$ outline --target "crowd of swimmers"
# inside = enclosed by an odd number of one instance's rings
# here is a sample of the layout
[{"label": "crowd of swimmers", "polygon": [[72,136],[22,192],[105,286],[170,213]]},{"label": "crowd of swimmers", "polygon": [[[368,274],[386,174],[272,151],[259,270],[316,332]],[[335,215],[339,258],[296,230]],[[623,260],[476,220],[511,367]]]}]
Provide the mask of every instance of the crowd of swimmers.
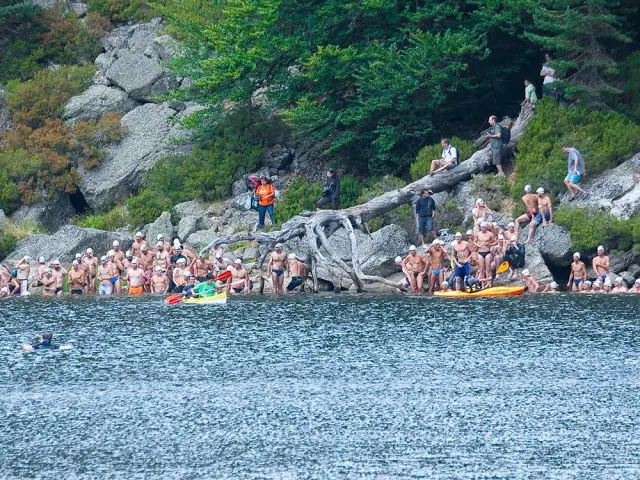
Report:
[{"label": "crowd of swimmers", "polygon": [[[166,242],[163,234],[157,235],[157,242],[152,246],[143,237],[142,233],[138,232],[129,250],[123,252],[119,241],[113,241],[112,248],[100,257],[95,256],[92,247],[76,254],[71,264],[65,267],[58,259],[48,260],[39,256],[37,272],[31,272],[32,259],[28,256],[23,257],[11,268],[0,265],[0,297],[31,295],[33,289],[39,288],[43,296],[53,297],[62,295],[66,282],[69,295],[96,294],[100,296],[154,294],[158,295],[181,294],[207,296],[215,291],[236,294],[249,294],[253,288],[250,272],[245,266],[241,258],[229,259],[221,245],[216,246],[209,252],[197,254],[189,247],[180,243],[177,239],[172,242]],[[269,256],[266,273],[271,279],[274,292],[284,293],[285,276],[289,277],[285,290],[303,289],[306,276],[305,264],[292,253],[285,253],[282,244],[276,244]],[[221,272],[230,272],[222,277]]]}]

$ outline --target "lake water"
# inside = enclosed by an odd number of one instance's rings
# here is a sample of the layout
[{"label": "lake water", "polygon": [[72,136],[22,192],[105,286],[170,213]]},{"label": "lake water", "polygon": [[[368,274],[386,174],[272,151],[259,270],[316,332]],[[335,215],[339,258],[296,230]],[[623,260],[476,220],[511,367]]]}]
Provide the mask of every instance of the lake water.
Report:
[{"label": "lake water", "polygon": [[[557,478],[561,479],[640,478],[640,296],[524,296],[518,298],[459,300],[398,296],[352,296],[327,294],[277,298],[233,297],[226,306],[166,306],[158,299],[16,299],[0,303],[0,478],[81,478],[376,479]],[[43,330],[55,332],[58,342],[73,345],[73,350],[23,353],[18,348]]]}]

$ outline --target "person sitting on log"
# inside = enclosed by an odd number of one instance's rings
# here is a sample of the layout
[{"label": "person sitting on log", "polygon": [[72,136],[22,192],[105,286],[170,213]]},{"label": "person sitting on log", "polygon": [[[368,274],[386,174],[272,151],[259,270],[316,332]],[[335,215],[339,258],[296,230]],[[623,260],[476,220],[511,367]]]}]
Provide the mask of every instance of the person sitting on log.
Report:
[{"label": "person sitting on log", "polygon": [[430,170],[430,175],[440,173],[452,169],[458,165],[459,157],[458,149],[450,144],[450,140],[444,137],[441,141],[442,149],[443,147],[441,158],[432,160]]}]

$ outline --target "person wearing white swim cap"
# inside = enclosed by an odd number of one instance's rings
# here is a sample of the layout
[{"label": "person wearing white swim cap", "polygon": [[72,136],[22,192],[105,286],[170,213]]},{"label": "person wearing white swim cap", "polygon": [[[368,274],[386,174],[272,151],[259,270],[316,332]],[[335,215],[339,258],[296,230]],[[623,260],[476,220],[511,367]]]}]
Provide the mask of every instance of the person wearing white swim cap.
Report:
[{"label": "person wearing white swim cap", "polygon": [[604,282],[610,274],[610,258],[605,253],[604,246],[600,245],[597,248],[597,255],[593,257],[592,262],[592,267],[597,277],[598,277]]},{"label": "person wearing white swim cap", "polygon": [[542,291],[542,293],[548,293],[555,294],[560,293],[558,289],[558,284],[554,281],[550,282],[552,283],[547,284],[545,288]]},{"label": "person wearing white swim cap", "polygon": [[614,285],[610,293],[627,293],[627,289],[625,285],[624,281],[622,277],[616,277],[614,281]]},{"label": "person wearing white swim cap", "polygon": [[17,269],[17,274],[16,278],[20,285],[20,296],[27,296],[31,294],[28,290],[29,286],[29,277],[31,268],[30,263],[31,258],[28,256],[24,256],[15,266],[16,271]]},{"label": "person wearing white swim cap", "polygon": [[283,245],[280,243],[275,243],[274,250],[269,255],[269,259],[267,269],[267,275],[271,278],[272,282],[273,292],[276,294],[284,294],[284,283],[287,261],[287,254],[283,249]]},{"label": "person wearing white swim cap", "polygon": [[426,252],[429,256],[429,264],[430,268],[428,284],[428,293],[433,293],[436,288],[436,284],[441,290],[441,286],[444,281],[444,263],[449,261],[449,256],[447,251],[438,239],[435,239],[429,248],[427,248]]},{"label": "person wearing white swim cap", "polygon": [[406,269],[411,288],[413,293],[420,294],[424,293],[423,284],[426,271],[429,264],[427,259],[422,255],[418,253],[415,245],[410,245],[408,255],[403,260],[402,265],[404,269]]},{"label": "person wearing white swim cap", "polygon": [[289,293],[293,292],[299,286],[301,291],[304,291],[304,281],[307,277],[305,265],[303,262],[298,259],[295,253],[290,253],[288,256],[287,267],[288,273],[291,277],[291,281],[287,284],[286,291]]},{"label": "person wearing white swim cap", "polygon": [[579,252],[575,252],[573,255],[573,262],[570,267],[571,268],[569,280],[567,284],[567,288],[571,288],[571,291],[576,292],[580,291],[582,288],[582,284],[587,278],[587,273],[585,264],[580,259],[581,257]]},{"label": "person wearing white swim cap", "polygon": [[535,293],[539,289],[539,285],[535,277],[535,276],[532,275],[528,269],[523,269],[522,274],[524,278],[526,288],[529,293]]},{"label": "person wearing white swim cap", "polygon": [[148,248],[148,244],[143,237],[142,232],[137,232],[135,235],[135,239],[131,246],[132,256],[140,258],[142,249],[142,247]]},{"label": "person wearing white swim cap", "polygon": [[544,188],[541,187],[536,190],[537,202],[537,212],[531,220],[527,239],[524,244],[527,244],[531,242],[534,233],[540,224],[544,227],[549,223],[553,223],[553,216],[551,199],[545,192]]},{"label": "person wearing white swim cap", "polygon": [[638,279],[636,279],[632,288],[630,290],[629,288],[629,293],[633,293],[638,294],[640,293],[640,278]]},{"label": "person wearing white swim cap", "polygon": [[[455,265],[454,273],[455,277],[455,289],[459,291],[464,291],[464,279],[470,275],[471,267],[470,269],[469,260],[472,254],[471,244],[467,241],[463,240],[461,232],[456,232],[454,241],[452,244],[452,255]],[[468,239],[472,238],[473,234],[473,230],[468,230],[467,233]]]},{"label": "person wearing white swim cap", "polygon": [[477,247],[478,261],[478,279],[481,283],[481,288],[484,289],[492,286],[493,276],[493,272],[491,267],[493,259],[492,249],[497,243],[497,237],[492,231],[488,230],[488,223],[484,220],[480,225],[480,230],[476,235],[476,239],[475,243]]}]

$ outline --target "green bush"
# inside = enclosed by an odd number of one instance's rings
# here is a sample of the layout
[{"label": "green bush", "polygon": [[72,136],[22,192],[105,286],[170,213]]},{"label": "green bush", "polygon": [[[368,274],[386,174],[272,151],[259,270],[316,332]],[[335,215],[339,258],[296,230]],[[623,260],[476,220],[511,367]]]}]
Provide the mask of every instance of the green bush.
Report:
[{"label": "green bush", "polygon": [[[423,147],[418,153],[415,160],[410,167],[410,175],[412,180],[417,180],[429,173],[432,160],[441,158],[442,152],[442,147],[440,143],[435,144]],[[460,163],[461,162],[469,159],[476,149],[472,141],[461,139],[453,136],[450,140],[450,144],[458,149]]]},{"label": "green bush", "polygon": [[511,187],[505,177],[492,175],[480,175],[475,177],[471,181],[472,185],[471,194],[472,198],[482,198],[487,206],[494,211],[501,211],[502,203],[508,197]]},{"label": "green bush", "polygon": [[278,223],[282,223],[305,210],[310,211],[314,211],[316,202],[321,196],[323,188],[320,184],[311,182],[307,178],[299,176],[293,179],[288,186],[283,192],[275,207],[275,213]]},{"label": "green bush", "polygon": [[16,247],[20,240],[16,237],[9,235],[7,235],[0,233],[0,260],[1,260],[8,256]]},{"label": "green bush", "polygon": [[165,211],[170,211],[172,206],[171,202],[168,198],[159,197],[154,193],[148,190],[143,190],[140,194],[130,198],[126,201],[127,217],[129,226],[137,228],[154,221]]},{"label": "green bush", "polygon": [[572,248],[577,251],[594,251],[599,244],[604,245],[606,250],[619,250],[626,251],[631,249],[635,244],[640,243],[640,215],[635,216],[628,220],[622,220],[604,211],[591,211],[587,209],[563,205],[554,213],[554,221],[563,226],[569,231],[572,239]]},{"label": "green bush", "polygon": [[435,219],[436,226],[438,230],[443,229],[448,229],[451,234],[455,233],[457,231],[464,232],[467,228],[464,224],[464,214],[454,200],[449,200],[446,204],[438,209]]},{"label": "green bush", "polygon": [[114,22],[126,22],[130,21],[141,22],[147,21],[155,16],[154,10],[146,0],[88,0],[88,11],[98,14],[105,17]]},{"label": "green bush", "polygon": [[340,208],[346,208],[358,204],[358,199],[362,192],[362,182],[353,175],[347,174],[340,177]]},{"label": "green bush", "polygon": [[91,228],[109,231],[114,231],[128,225],[128,217],[126,208],[123,206],[117,206],[106,212],[97,214],[90,214],[77,217],[72,220],[74,224],[84,228]]},{"label": "green bush", "polygon": [[515,181],[512,188],[512,197],[519,201],[525,184],[532,184],[535,188],[542,186],[552,193],[557,194],[564,190],[563,180],[567,172],[567,156],[561,149],[563,142],[572,143],[584,156],[587,175],[592,175],[620,164],[630,154],[638,150],[640,135],[640,127],[619,113],[606,113],[577,108],[566,108],[558,105],[552,100],[546,98],[537,104],[535,117],[529,122],[523,137],[519,139],[515,173]]}]

